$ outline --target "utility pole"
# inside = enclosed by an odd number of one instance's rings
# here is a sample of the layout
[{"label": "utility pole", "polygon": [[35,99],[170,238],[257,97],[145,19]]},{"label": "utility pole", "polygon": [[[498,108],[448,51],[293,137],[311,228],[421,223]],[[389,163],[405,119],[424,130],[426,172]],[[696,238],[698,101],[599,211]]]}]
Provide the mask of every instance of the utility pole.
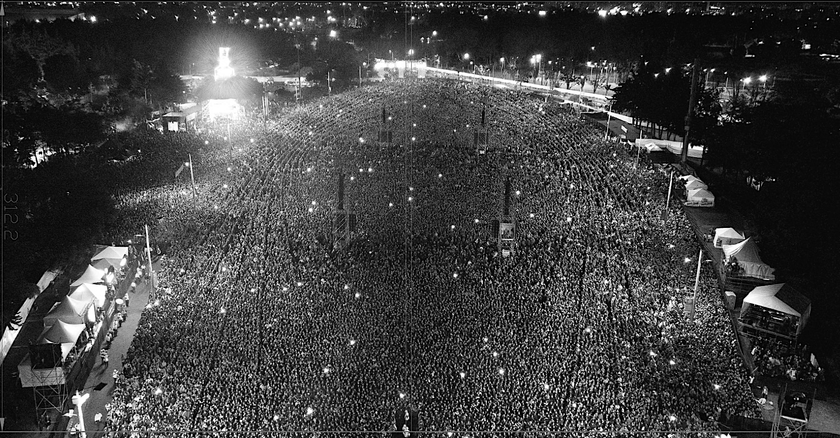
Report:
[{"label": "utility pole", "polygon": [[149,228],[147,224],[145,226],[146,240],[147,252],[149,268],[150,295],[150,296],[154,296],[154,276],[152,260],[152,253],[150,247],[149,232]]},{"label": "utility pole", "polygon": [[688,146],[691,123],[693,119],[693,115],[697,100],[697,85],[699,73],[699,58],[695,58],[692,71],[691,90],[688,111],[685,118],[685,131],[682,148],[681,157],[681,163],[684,168],[686,166],[688,151]]},{"label": "utility pole", "polygon": [[191,154],[189,154],[189,163],[190,173],[193,191],[194,199],[197,198],[197,194],[195,182],[194,178],[193,165],[191,157]]}]

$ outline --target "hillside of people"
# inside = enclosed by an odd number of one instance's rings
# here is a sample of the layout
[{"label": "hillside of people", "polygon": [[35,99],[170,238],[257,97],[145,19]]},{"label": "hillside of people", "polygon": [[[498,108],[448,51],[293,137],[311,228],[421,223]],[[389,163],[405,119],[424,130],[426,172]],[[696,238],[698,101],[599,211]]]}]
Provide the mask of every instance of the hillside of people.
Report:
[{"label": "hillside of people", "polygon": [[[121,190],[115,198],[112,238],[118,242],[150,223],[154,240],[167,246],[156,292],[144,312],[107,413],[107,430],[120,437],[132,430],[386,431],[394,428],[394,409],[406,406],[419,413],[421,431],[717,430],[716,421],[732,416],[759,416],[712,270],[701,275],[695,320],[683,316],[683,289],[693,284],[698,246],[686,217],[673,203],[666,221],[662,219],[668,182],[666,171],[652,165],[637,167],[633,156],[566,107],[521,93],[443,80],[372,85],[303,105],[268,123],[234,125],[229,141],[225,130],[175,134],[137,133],[132,141],[157,143],[159,169],[142,188]],[[511,180],[511,213],[516,223],[516,249],[510,258],[499,254],[491,224],[502,214],[506,178]],[[345,173],[345,207],[357,215],[357,227],[346,247],[331,245],[340,173]],[[472,140],[485,108],[491,150],[477,155]],[[191,152],[197,188],[194,193],[187,176],[171,177]],[[393,131],[393,145],[376,142],[379,128]]]}]

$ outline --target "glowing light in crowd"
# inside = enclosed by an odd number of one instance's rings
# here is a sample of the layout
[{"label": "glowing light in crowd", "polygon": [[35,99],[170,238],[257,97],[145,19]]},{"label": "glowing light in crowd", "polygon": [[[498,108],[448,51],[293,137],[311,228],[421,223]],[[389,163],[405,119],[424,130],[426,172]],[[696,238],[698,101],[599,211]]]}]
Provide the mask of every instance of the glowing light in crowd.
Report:
[{"label": "glowing light in crowd", "polygon": [[492,354],[494,358],[497,358],[499,354],[498,352],[494,351],[493,350]]},{"label": "glowing light in crowd", "polygon": [[464,379],[465,377],[465,372],[461,371],[463,372],[459,372],[459,375],[461,379]]},{"label": "glowing light in crowd", "polygon": [[691,261],[690,257],[685,257],[684,259],[684,263],[689,263]]},{"label": "glowing light in crowd", "polygon": [[307,167],[307,170],[305,171],[310,172],[312,171],[312,168],[311,167]]},{"label": "glowing light in crowd", "polygon": [[230,172],[232,171],[232,168],[231,167],[227,167],[227,171]]},{"label": "glowing light in crowd", "polygon": [[406,398],[405,397],[405,394],[401,392],[399,394],[399,398],[402,399]]},{"label": "glowing light in crowd", "polygon": [[409,189],[409,191],[413,191],[414,189],[414,188],[410,186]]},{"label": "glowing light in crowd", "polygon": [[287,286],[283,286],[282,289],[283,293],[284,292],[288,291],[288,287]]},{"label": "glowing light in crowd", "polygon": [[718,390],[722,387],[718,384],[713,384],[713,386],[715,390]]},{"label": "glowing light in crowd", "polygon": [[539,16],[544,17],[547,15],[547,11],[543,10],[540,10],[538,13]]},{"label": "glowing light in crowd", "polygon": [[389,202],[389,208],[393,208],[394,204],[391,202]]},{"label": "glowing light in crowd", "polygon": [[163,391],[162,389],[158,387],[154,392],[155,395],[160,395],[164,392]]},{"label": "glowing light in crowd", "polygon": [[474,223],[478,224],[479,223],[479,219],[475,218],[477,219],[474,219]]},{"label": "glowing light in crowd", "polygon": [[226,313],[226,309],[223,307],[221,308],[219,313],[221,314],[225,314]]},{"label": "glowing light in crowd", "polygon": [[227,184],[223,184],[223,188],[226,189],[228,188],[228,185]]},{"label": "glowing light in crowd", "polygon": [[484,343],[487,343],[488,342],[488,338],[486,337],[484,337],[482,338]]},{"label": "glowing light in crowd", "polygon": [[218,65],[214,71],[214,79],[218,81],[219,80],[224,80],[234,76],[234,69],[230,65],[230,61],[229,57],[230,49],[229,47],[219,47],[219,56]]},{"label": "glowing light in crowd", "polygon": [[324,367],[323,369],[323,373],[326,374],[327,374],[331,371],[329,367]]},{"label": "glowing light in crowd", "polygon": [[354,181],[355,179],[354,175],[353,177],[352,175],[350,178],[351,181]]},{"label": "glowing light in crowd", "polygon": [[371,167],[368,168],[368,173],[372,173],[373,172],[373,168]]},{"label": "glowing light in crowd", "polygon": [[344,286],[344,290],[349,290],[349,288],[350,288],[348,284],[345,284]]},{"label": "glowing light in crowd", "polygon": [[504,375],[506,371],[504,368],[500,368],[499,367],[498,372],[500,375]]},{"label": "glowing light in crowd", "polygon": [[598,15],[603,18],[605,18],[607,16],[608,12],[609,11],[605,10],[602,9],[598,11]]},{"label": "glowing light in crowd", "polygon": [[209,144],[209,141],[207,140],[205,140],[204,144],[207,145]]},{"label": "glowing light in crowd", "polygon": [[543,389],[545,390],[549,390],[549,384],[547,383],[543,383]]},{"label": "glowing light in crowd", "polygon": [[416,141],[416,137],[412,136],[411,139],[412,141]]},{"label": "glowing light in crowd", "polygon": [[442,178],[443,175],[440,173],[438,174],[438,178]]},{"label": "glowing light in crowd", "polygon": [[354,346],[356,344],[356,340],[350,340],[349,343],[350,346]]},{"label": "glowing light in crowd", "polygon": [[279,421],[279,415],[275,414],[273,417],[273,421]]},{"label": "glowing light in crowd", "polygon": [[651,357],[655,357],[657,356],[657,352],[656,354],[655,352],[651,350],[649,353]]},{"label": "glowing light in crowd", "polygon": [[521,191],[518,190],[514,193],[518,196],[522,195],[521,194]]},{"label": "glowing light in crowd", "polygon": [[361,295],[359,292],[356,292],[354,295],[355,298],[358,299],[362,296]]},{"label": "glowing light in crowd", "polygon": [[673,366],[677,364],[676,363],[672,358],[670,361],[669,359],[669,365]]},{"label": "glowing light in crowd", "polygon": [[412,202],[413,201],[413,197],[411,196],[409,196],[408,199],[409,202]]},{"label": "glowing light in crowd", "polygon": [[534,218],[536,216],[532,213],[530,213],[529,216],[530,218]]},{"label": "glowing light in crowd", "polygon": [[359,142],[362,143],[366,142],[365,141],[364,138],[360,136],[359,138]]},{"label": "glowing light in crowd", "polygon": [[668,418],[670,422],[674,422],[677,421],[677,417],[673,415],[670,415]]},{"label": "glowing light in crowd", "polygon": [[314,409],[311,407],[307,407],[306,412],[306,416],[310,416],[314,414]]},{"label": "glowing light in crowd", "polygon": [[675,246],[672,244],[668,244],[668,249],[673,249]]},{"label": "glowing light in crowd", "polygon": [[218,208],[218,205],[214,205],[214,209],[218,210],[219,206]]},{"label": "glowing light in crowd", "polygon": [[450,229],[453,230],[455,229],[455,225],[454,224],[450,226]]},{"label": "glowing light in crowd", "polygon": [[458,273],[456,272],[457,273],[453,273],[453,278],[458,278]]}]

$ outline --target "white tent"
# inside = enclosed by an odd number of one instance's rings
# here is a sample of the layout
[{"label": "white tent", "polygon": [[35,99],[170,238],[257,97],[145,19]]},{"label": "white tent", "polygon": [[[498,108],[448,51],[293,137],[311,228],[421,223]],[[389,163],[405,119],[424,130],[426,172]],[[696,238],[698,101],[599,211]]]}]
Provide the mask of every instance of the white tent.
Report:
[{"label": "white tent", "polygon": [[126,259],[116,259],[107,258],[103,259],[98,259],[92,262],[91,266],[96,268],[107,272],[112,266],[116,272],[119,272],[122,267],[121,265],[123,260],[128,260]]},{"label": "white tent", "polygon": [[693,190],[689,190],[687,194],[687,198],[685,204],[686,206],[697,207],[713,207],[715,199],[714,195],[706,189],[695,189]]},{"label": "white tent", "polygon": [[810,300],[793,287],[786,283],[781,283],[764,286],[759,286],[755,288],[745,297],[743,306],[741,312],[741,316],[745,315],[751,306],[757,306],[772,310],[797,317],[799,321],[796,334],[800,334],[810,316],[811,306]]},{"label": "white tent", "polygon": [[677,178],[685,182],[686,184],[692,181],[696,181],[695,180],[701,181],[699,180],[701,179],[693,175],[682,175]]},{"label": "white tent", "polygon": [[722,245],[731,245],[739,243],[745,240],[745,235],[732,228],[728,227],[724,227],[722,228],[716,228],[714,238],[714,246],[717,248],[722,248]]},{"label": "white tent", "polygon": [[686,190],[704,189],[708,189],[708,187],[702,180],[698,179],[694,179],[686,182],[685,186]]},{"label": "white tent", "polygon": [[91,261],[102,259],[121,259],[128,256],[128,247],[109,246],[105,248],[91,258]]},{"label": "white tent", "polygon": [[85,302],[95,301],[97,307],[103,307],[105,302],[107,287],[103,285],[91,284],[82,284],[73,291],[69,296],[74,299]]},{"label": "white tent", "polygon": [[739,243],[732,245],[722,245],[722,249],[724,253],[724,262],[728,263],[734,256],[739,265],[744,271],[745,276],[763,279],[771,281],[775,279],[774,273],[775,269],[763,263],[759,255],[759,248],[750,237]]},{"label": "white tent", "polygon": [[80,278],[73,282],[70,286],[73,287],[79,286],[85,283],[101,283],[106,273],[106,271],[98,269],[94,267],[89,265],[84,273]]},{"label": "white tent", "polygon": [[74,345],[85,328],[85,324],[68,324],[58,320],[54,325],[45,328],[40,338],[39,343],[57,343]]},{"label": "white tent", "polygon": [[45,326],[50,326],[60,321],[70,324],[84,324],[86,315],[91,308],[91,301],[84,301],[65,296],[61,302],[55,304],[45,317],[43,321]]}]

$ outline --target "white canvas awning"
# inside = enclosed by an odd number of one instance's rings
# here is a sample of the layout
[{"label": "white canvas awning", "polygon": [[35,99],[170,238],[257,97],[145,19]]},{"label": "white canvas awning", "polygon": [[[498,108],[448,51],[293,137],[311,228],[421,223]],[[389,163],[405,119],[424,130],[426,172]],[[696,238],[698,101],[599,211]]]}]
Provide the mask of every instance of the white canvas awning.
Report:
[{"label": "white canvas awning", "polygon": [[69,296],[74,299],[85,302],[95,301],[96,307],[103,307],[104,305],[107,291],[107,287],[103,285],[93,284],[86,284],[79,285]]},{"label": "white canvas awning", "polygon": [[101,283],[106,273],[106,271],[98,269],[90,265],[89,265],[84,273],[80,278],[73,282],[70,286],[73,287],[79,286],[85,283]]},{"label": "white canvas awning", "polygon": [[686,190],[704,189],[708,189],[708,187],[702,180],[698,179],[693,179],[693,180],[686,182],[685,186]]},{"label": "white canvas awning", "polygon": [[745,276],[769,280],[775,280],[774,273],[775,269],[764,263],[759,256],[759,249],[751,237],[739,243],[731,245],[722,244],[722,248],[724,255],[724,261],[728,263],[734,256],[739,265],[743,270]]},{"label": "white canvas awning", "polygon": [[128,256],[128,247],[109,246],[105,248],[91,258],[91,261],[102,259],[121,259]]},{"label": "white canvas awning", "polygon": [[798,317],[800,321],[797,334],[801,333],[810,315],[811,307],[810,300],[793,287],[786,283],[755,287],[745,298],[743,307],[741,313],[743,315],[747,312],[750,306],[758,306],[786,314]]},{"label": "white canvas awning", "polygon": [[39,343],[57,343],[74,345],[85,328],[85,324],[69,324],[62,321],[58,321],[51,326],[45,328],[39,340]]},{"label": "white canvas awning", "polygon": [[713,207],[715,199],[714,195],[706,189],[696,189],[688,191],[685,205],[689,206],[698,207]]},{"label": "white canvas awning", "polygon": [[739,232],[733,228],[727,227],[721,228],[716,228],[714,238],[714,246],[717,248],[722,248],[723,245],[731,245],[739,243],[745,240],[745,236],[743,233]]},{"label": "white canvas awning", "polygon": [[65,296],[61,302],[57,303],[53,307],[44,318],[44,325],[49,327],[58,321],[62,321],[69,324],[84,324],[86,314],[91,305],[91,301],[84,301],[75,299],[69,296]]}]

